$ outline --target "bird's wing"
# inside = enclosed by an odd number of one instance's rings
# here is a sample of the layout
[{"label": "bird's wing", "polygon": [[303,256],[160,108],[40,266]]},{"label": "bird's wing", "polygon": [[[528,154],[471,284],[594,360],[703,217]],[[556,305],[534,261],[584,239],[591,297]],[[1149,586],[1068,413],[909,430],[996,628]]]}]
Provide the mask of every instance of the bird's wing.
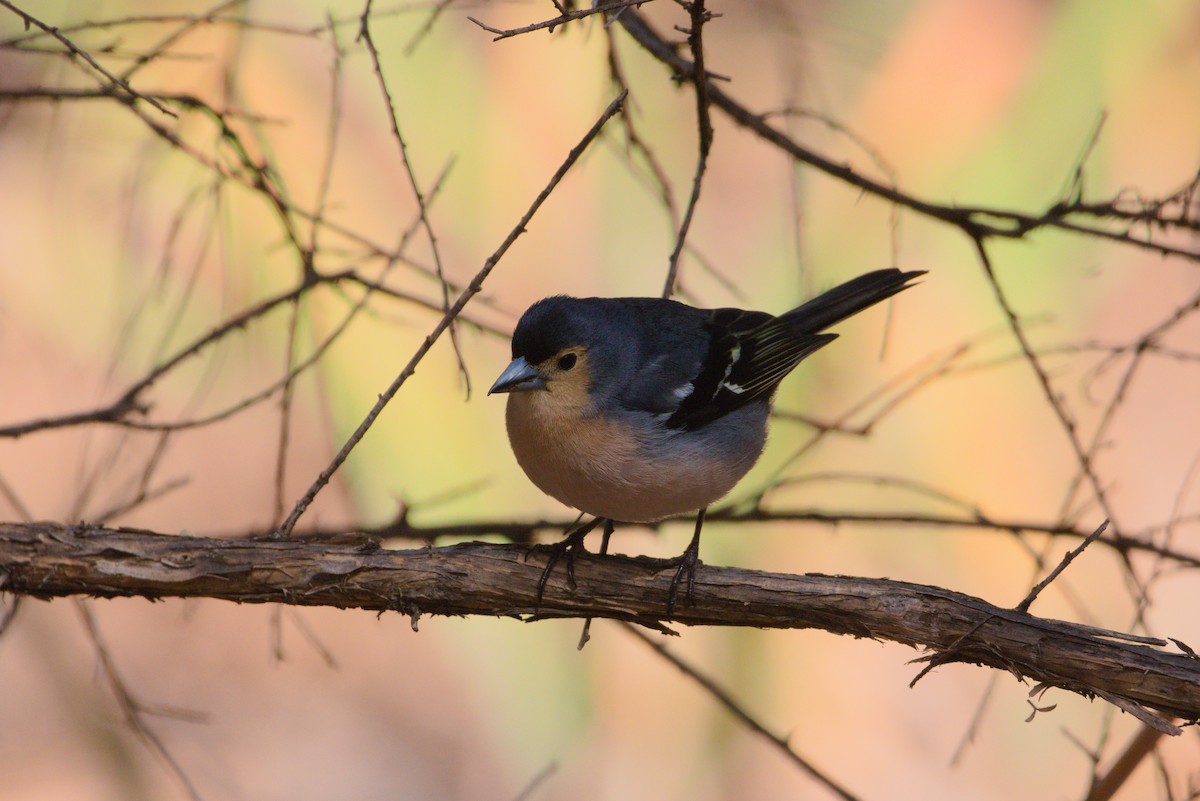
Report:
[{"label": "bird's wing", "polygon": [[834,339],[836,335],[797,332],[788,322],[765,313],[735,309],[718,309],[711,312],[704,326],[709,336],[709,349],[691,383],[692,388],[680,401],[666,422],[668,427],[686,430],[698,428],[751,402],[769,399],[782,379],[804,358]]},{"label": "bird's wing", "polygon": [[629,359],[622,365],[623,381],[617,398],[622,407],[628,410],[668,416],[676,412],[681,402],[694,391],[694,382],[710,349],[710,334],[704,326],[710,312],[667,300],[634,298],[622,300],[628,316],[627,321],[636,334],[625,344]]}]

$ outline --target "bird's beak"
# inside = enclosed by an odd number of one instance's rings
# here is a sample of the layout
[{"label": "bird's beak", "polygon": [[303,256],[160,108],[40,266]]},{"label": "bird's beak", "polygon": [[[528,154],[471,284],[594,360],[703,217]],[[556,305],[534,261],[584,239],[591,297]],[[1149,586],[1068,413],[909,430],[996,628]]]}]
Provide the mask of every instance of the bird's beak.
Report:
[{"label": "bird's beak", "polygon": [[535,368],[529,364],[524,357],[518,357],[501,373],[487,394],[540,389],[545,387],[545,380]]}]

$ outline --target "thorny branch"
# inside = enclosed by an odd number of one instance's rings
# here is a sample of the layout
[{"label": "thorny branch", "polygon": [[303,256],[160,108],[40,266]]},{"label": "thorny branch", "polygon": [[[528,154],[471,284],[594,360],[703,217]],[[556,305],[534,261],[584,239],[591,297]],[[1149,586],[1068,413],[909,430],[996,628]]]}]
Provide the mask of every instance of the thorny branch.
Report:
[{"label": "thorny branch", "polygon": [[114,96],[128,100],[142,100],[167,116],[178,117],[175,113],[166,108],[157,100],[142,94],[131,87],[125,78],[115,75],[100,64],[87,52],[78,47],[62,32],[17,7],[8,0],[0,0],[0,5],[20,17],[27,28],[36,26],[64,46],[72,59],[79,59],[102,78]]},{"label": "thorny branch", "polygon": [[393,552],[371,545],[320,545],[297,540],[228,540],[160,534],[135,530],[37,523],[0,525],[0,571],[6,591],[43,598],[71,595],[216,598],[246,603],[279,603],[402,612],[416,620],[424,615],[492,615],[526,619],[604,617],[660,628],[665,623],[823,629],[832,633],[887,640],[928,650],[923,660],[936,664],[964,662],[1005,670],[1019,679],[1107,700],[1162,731],[1178,734],[1179,728],[1151,710],[1192,722],[1200,717],[1200,662],[1192,652],[1172,653],[1165,641],[1036,617],[949,590],[889,580],[779,573],[699,566],[694,603],[666,612],[665,603],[672,570],[665,560],[584,554],[577,557],[572,586],[562,571],[553,572],[539,604],[538,580],[545,557],[524,547],[476,543]]},{"label": "thorny branch", "polygon": [[393,382],[379,397],[376,403],[328,466],[321,473],[297,503],[277,532],[281,537],[290,534],[301,516],[361,439],[390,400],[410,376],[443,332],[450,326],[466,305],[482,289],[483,283],[499,261],[525,229],[537,211],[569,170],[595,138],[603,127],[622,107],[626,95],[622,93],[612,101],[576,146],[571,151],[504,241],[486,261],[483,266],[426,338]]},{"label": "thorny branch", "polygon": [[[712,104],[727,114],[731,119],[800,162],[873,196],[888,201],[917,214],[952,225],[974,239],[1002,238],[1019,239],[1042,229],[1051,228],[1092,236],[1200,262],[1200,248],[1181,246],[1132,235],[1132,228],[1112,230],[1094,222],[1112,218],[1125,222],[1143,222],[1162,231],[1200,231],[1196,197],[1200,189],[1200,175],[1166,199],[1138,204],[1121,199],[1096,203],[1057,201],[1040,214],[998,208],[942,204],[916,197],[888,184],[877,181],[844,164],[839,164],[796,142],[784,132],[770,123],[767,115],[753,112],[714,82],[710,76],[705,87]],[[679,76],[691,76],[696,68],[635,9],[625,9],[613,17],[639,45]]]},{"label": "thorny branch", "polygon": [[710,117],[708,94],[708,75],[705,64],[702,29],[712,16],[706,9],[703,0],[693,0],[685,5],[690,21],[690,27],[687,31],[688,44],[693,58],[693,69],[691,76],[695,89],[697,113],[697,160],[690,195],[676,239],[676,243],[669,258],[667,275],[661,296],[668,299],[674,293],[681,257],[699,199],[713,139],[713,129]]},{"label": "thorny branch", "polygon": [[[449,315],[450,302],[449,287],[446,280],[443,262],[436,235],[429,217],[428,203],[418,180],[409,156],[409,149],[400,129],[392,96],[384,76],[379,54],[370,31],[371,4],[369,0],[361,18],[359,37],[367,47],[386,107],[393,137],[398,145],[405,173],[418,207],[418,218],[429,244],[441,290],[442,310],[444,314]],[[450,322],[447,330],[469,398],[471,387],[469,372],[460,346],[454,317],[450,317]]]}]

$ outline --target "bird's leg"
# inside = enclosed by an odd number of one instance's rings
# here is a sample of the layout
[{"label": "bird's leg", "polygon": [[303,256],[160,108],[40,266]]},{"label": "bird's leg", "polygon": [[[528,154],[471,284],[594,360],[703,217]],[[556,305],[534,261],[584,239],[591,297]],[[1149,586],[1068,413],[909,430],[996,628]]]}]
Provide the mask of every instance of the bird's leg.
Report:
[{"label": "bird's leg", "polygon": [[688,603],[694,605],[694,595],[695,573],[698,562],[698,553],[701,532],[706,512],[706,506],[698,512],[695,530],[691,541],[682,555],[678,559],[678,565],[671,582],[668,594],[667,607],[668,616],[672,613],[676,605],[679,585],[685,574],[687,578],[686,591],[686,596]]},{"label": "bird's leg", "polygon": [[571,531],[560,542],[550,545],[544,545],[534,546],[538,549],[546,549],[549,553],[547,563],[539,579],[537,587],[537,602],[540,606],[543,597],[546,584],[553,569],[561,558],[566,554],[567,560],[567,577],[569,585],[573,588],[575,584],[574,577],[574,561],[577,550],[585,550],[583,546],[584,539],[600,522],[602,518],[595,518]]},{"label": "bird's leg", "polygon": [[[603,555],[607,554],[610,539],[615,527],[614,521],[610,519],[605,519],[601,544],[598,554]],[[577,647],[581,651],[590,639],[590,626],[593,618],[589,616],[585,620],[581,631],[581,635]]]},{"label": "bird's leg", "polygon": [[601,556],[607,554],[610,539],[615,529],[615,522],[611,519],[606,519],[602,535],[601,547],[598,552]]}]

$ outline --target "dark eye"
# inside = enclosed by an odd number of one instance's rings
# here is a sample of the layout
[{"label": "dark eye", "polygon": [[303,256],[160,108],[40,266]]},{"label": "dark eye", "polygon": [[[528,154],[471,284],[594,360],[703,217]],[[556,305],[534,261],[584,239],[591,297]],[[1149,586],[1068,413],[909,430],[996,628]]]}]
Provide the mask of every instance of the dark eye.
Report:
[{"label": "dark eye", "polygon": [[573,368],[577,361],[577,357],[575,353],[566,353],[559,357],[557,361],[557,367],[563,371],[567,371]]}]

